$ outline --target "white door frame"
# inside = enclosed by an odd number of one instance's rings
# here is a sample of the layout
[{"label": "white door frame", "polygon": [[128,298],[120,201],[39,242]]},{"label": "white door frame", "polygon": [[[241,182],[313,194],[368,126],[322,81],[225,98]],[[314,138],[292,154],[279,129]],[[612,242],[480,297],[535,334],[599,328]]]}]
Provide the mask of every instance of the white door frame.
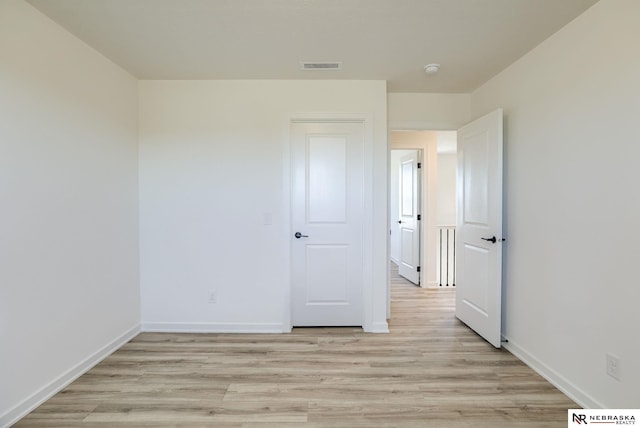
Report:
[{"label": "white door frame", "polygon": [[[421,154],[421,177],[420,190],[421,194],[420,249],[420,263],[421,269],[419,286],[423,288],[436,288],[435,276],[433,276],[436,268],[436,246],[429,246],[429,238],[436,223],[435,213],[432,208],[431,200],[434,196],[430,191],[437,177],[435,175],[437,171],[433,167],[433,163],[437,161],[437,148],[428,145],[419,147],[403,145],[391,146],[392,132],[413,131],[417,132],[432,131],[432,129],[413,129],[395,128],[389,133],[388,162],[388,171],[391,171],[390,160],[391,150],[419,150]],[[391,319],[391,285],[389,265],[391,240],[387,234],[388,245],[387,250],[387,318]],[[387,211],[390,205],[388,193],[387,200]],[[390,188],[390,172],[387,177],[388,184]],[[387,230],[390,230],[390,223]]]},{"label": "white door frame", "polygon": [[[462,127],[474,121],[470,117],[469,119],[462,123],[456,122],[429,122],[425,121],[409,122],[390,122],[388,125],[388,139],[389,143],[388,150],[391,150],[391,136],[393,132],[398,131],[457,131]],[[387,311],[387,318],[391,318],[390,303],[390,289],[391,285],[390,280],[389,265],[388,261],[390,260],[390,240],[388,235],[387,256],[387,288],[388,292]],[[502,300],[500,304],[502,311],[506,311],[506,306]],[[426,157],[424,160],[424,168],[429,167]],[[389,163],[390,155],[388,158],[388,170],[390,170]],[[423,227],[426,227],[426,222],[423,222]],[[423,170],[423,174],[425,174],[427,170]],[[423,201],[423,204],[428,202]],[[424,218],[426,217],[426,212]]]},{"label": "white door frame", "polygon": [[[434,155],[427,150],[422,150],[422,167],[423,185],[421,202],[422,206],[422,215],[421,228],[426,231],[421,238],[421,286],[426,288],[429,284],[429,280],[427,275],[431,269],[435,269],[436,263],[435,258],[433,258],[433,266],[430,266],[428,252],[426,246],[429,239],[423,239],[430,227],[435,225],[434,220],[430,220],[428,209],[425,209],[428,203],[428,198],[429,184],[431,179],[429,166],[432,160],[430,156]],[[396,148],[396,147],[391,148],[392,133],[404,131],[456,131],[465,123],[452,122],[409,121],[388,122],[388,149],[387,168],[390,172],[390,151]],[[387,319],[391,319],[391,284],[389,264],[390,258],[390,237],[387,235],[387,314]],[[416,149],[416,147],[397,147],[399,149]],[[387,197],[387,210],[389,210],[389,194]],[[388,173],[387,179],[388,189],[390,177]],[[388,223],[388,232],[390,229],[390,223]]]},{"label": "white door frame", "polygon": [[[417,148],[411,148],[396,147],[390,148],[389,152],[399,150],[408,150],[417,152],[417,160],[421,165],[417,173],[417,197],[418,201],[417,212],[424,220],[423,186],[424,181],[423,172],[425,167],[424,156],[424,150]],[[419,249],[418,250],[419,255],[418,266],[422,265],[422,256],[424,250],[423,247],[424,246],[422,237],[423,233],[422,220],[419,220],[416,225],[418,232]],[[422,287],[426,286],[425,285],[422,280],[423,277],[420,273],[418,276],[420,279],[418,286]],[[389,198],[391,194],[391,190],[389,185]],[[390,220],[392,217],[391,213],[389,213]],[[388,171],[391,172],[391,166]],[[387,202],[390,206],[390,201]]]},{"label": "white door frame", "polygon": [[373,316],[374,303],[373,282],[373,151],[373,118],[372,114],[354,113],[328,113],[294,113],[286,116],[284,127],[282,195],[284,217],[282,224],[282,248],[284,256],[283,264],[285,268],[286,285],[285,290],[283,313],[283,330],[292,331],[291,296],[291,240],[293,236],[291,204],[292,194],[292,176],[291,138],[290,127],[292,123],[345,122],[362,123],[364,134],[364,206],[363,229],[363,316],[362,325],[365,332],[375,331]]}]

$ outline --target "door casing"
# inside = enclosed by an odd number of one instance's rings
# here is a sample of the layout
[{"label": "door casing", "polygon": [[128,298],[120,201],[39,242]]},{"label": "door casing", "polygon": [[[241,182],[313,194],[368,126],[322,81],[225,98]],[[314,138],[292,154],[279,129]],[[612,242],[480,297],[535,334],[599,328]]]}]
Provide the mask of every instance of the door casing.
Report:
[{"label": "door casing", "polygon": [[364,140],[364,169],[363,173],[364,189],[363,246],[363,314],[362,327],[365,332],[377,331],[374,325],[373,314],[374,295],[373,282],[373,214],[373,118],[371,114],[355,113],[294,113],[285,117],[283,155],[283,212],[285,216],[283,220],[283,250],[287,284],[283,298],[283,325],[287,331],[291,331],[292,327],[291,276],[291,240],[295,232],[292,227],[292,174],[291,137],[290,127],[292,123],[329,123],[344,122],[359,123],[363,124]]},{"label": "door casing", "polygon": [[[421,171],[422,155],[422,151],[418,149],[413,149],[411,154],[405,156],[399,159],[399,171],[400,175],[399,180],[399,221],[402,222],[398,228],[400,243],[399,274],[407,279],[417,285],[421,284],[420,266],[421,262],[421,220],[419,220],[422,214],[422,176]],[[410,203],[409,212],[405,212],[406,195],[403,193],[407,190],[405,187],[406,172],[410,172]],[[404,245],[410,243],[409,248]],[[405,171],[405,167],[409,167],[407,171]],[[410,236],[405,233],[406,229]],[[404,241],[408,238],[408,242]]]}]

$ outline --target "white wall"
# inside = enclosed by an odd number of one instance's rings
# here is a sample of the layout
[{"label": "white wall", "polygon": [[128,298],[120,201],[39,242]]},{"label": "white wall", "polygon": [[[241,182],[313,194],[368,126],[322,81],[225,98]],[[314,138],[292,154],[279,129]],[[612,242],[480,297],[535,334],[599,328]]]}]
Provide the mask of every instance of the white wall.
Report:
[{"label": "white wall", "polygon": [[388,93],[388,125],[390,130],[456,130],[470,121],[470,94],[444,94],[422,93]]},{"label": "white wall", "polygon": [[1,0],[0,5],[0,223],[0,427],[8,424],[69,381],[137,331],[139,322],[137,195],[137,81],[69,34],[21,0]]},{"label": "white wall", "polygon": [[[312,112],[363,113],[373,115],[373,140],[374,268],[370,302],[365,302],[366,329],[386,331],[387,182],[386,85],[380,81],[141,81],[140,87],[141,284],[143,329],[153,330],[240,331],[288,331],[289,304],[287,298],[289,287],[288,254],[291,237],[289,232],[285,170],[287,115]],[[208,291],[217,290],[217,304],[208,303]],[[271,214],[273,225],[263,225],[264,213]]]},{"label": "white wall", "polygon": [[451,226],[456,224],[456,188],[457,154],[450,154],[438,153],[437,158],[437,184],[438,190],[436,208],[437,209],[436,220],[437,225],[442,226]]},{"label": "white wall", "polygon": [[[505,176],[506,230],[504,300],[504,334],[510,341],[508,347],[535,367],[585,405],[618,408],[640,408],[640,343],[638,339],[640,291],[637,266],[640,256],[640,199],[638,195],[640,147],[640,56],[637,49],[640,36],[640,3],[636,0],[601,0],[571,23],[472,94],[472,115],[477,117],[499,106],[505,109]],[[620,358],[621,382],[605,375],[605,355],[608,351]]]}]

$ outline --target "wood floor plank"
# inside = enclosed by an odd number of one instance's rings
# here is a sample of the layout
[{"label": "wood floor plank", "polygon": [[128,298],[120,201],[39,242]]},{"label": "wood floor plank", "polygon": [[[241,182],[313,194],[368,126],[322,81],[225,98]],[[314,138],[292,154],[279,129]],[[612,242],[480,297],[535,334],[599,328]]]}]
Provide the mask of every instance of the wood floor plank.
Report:
[{"label": "wood floor plank", "polygon": [[17,427],[119,427],[216,427],[221,428],[356,427],[484,427],[545,428],[566,426],[566,409],[577,405],[505,350],[496,350],[454,317],[455,290],[430,290],[417,287],[402,279],[394,269],[392,273],[392,316],[389,334],[364,334],[360,328],[299,328],[288,334],[180,334],[142,333],[16,424]]}]

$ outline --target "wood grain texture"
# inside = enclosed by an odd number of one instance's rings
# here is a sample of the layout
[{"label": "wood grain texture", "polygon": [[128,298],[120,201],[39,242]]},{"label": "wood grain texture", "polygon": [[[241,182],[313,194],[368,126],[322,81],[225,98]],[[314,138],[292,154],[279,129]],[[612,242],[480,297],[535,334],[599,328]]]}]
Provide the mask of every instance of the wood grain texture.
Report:
[{"label": "wood grain texture", "polygon": [[142,333],[19,422],[16,427],[145,426],[266,428],[309,427],[566,427],[566,408],[577,408],[576,404],[506,351],[495,349],[454,318],[455,290],[421,289],[400,278],[392,269],[392,316],[389,334],[364,334],[360,328],[301,328],[283,335]]}]

